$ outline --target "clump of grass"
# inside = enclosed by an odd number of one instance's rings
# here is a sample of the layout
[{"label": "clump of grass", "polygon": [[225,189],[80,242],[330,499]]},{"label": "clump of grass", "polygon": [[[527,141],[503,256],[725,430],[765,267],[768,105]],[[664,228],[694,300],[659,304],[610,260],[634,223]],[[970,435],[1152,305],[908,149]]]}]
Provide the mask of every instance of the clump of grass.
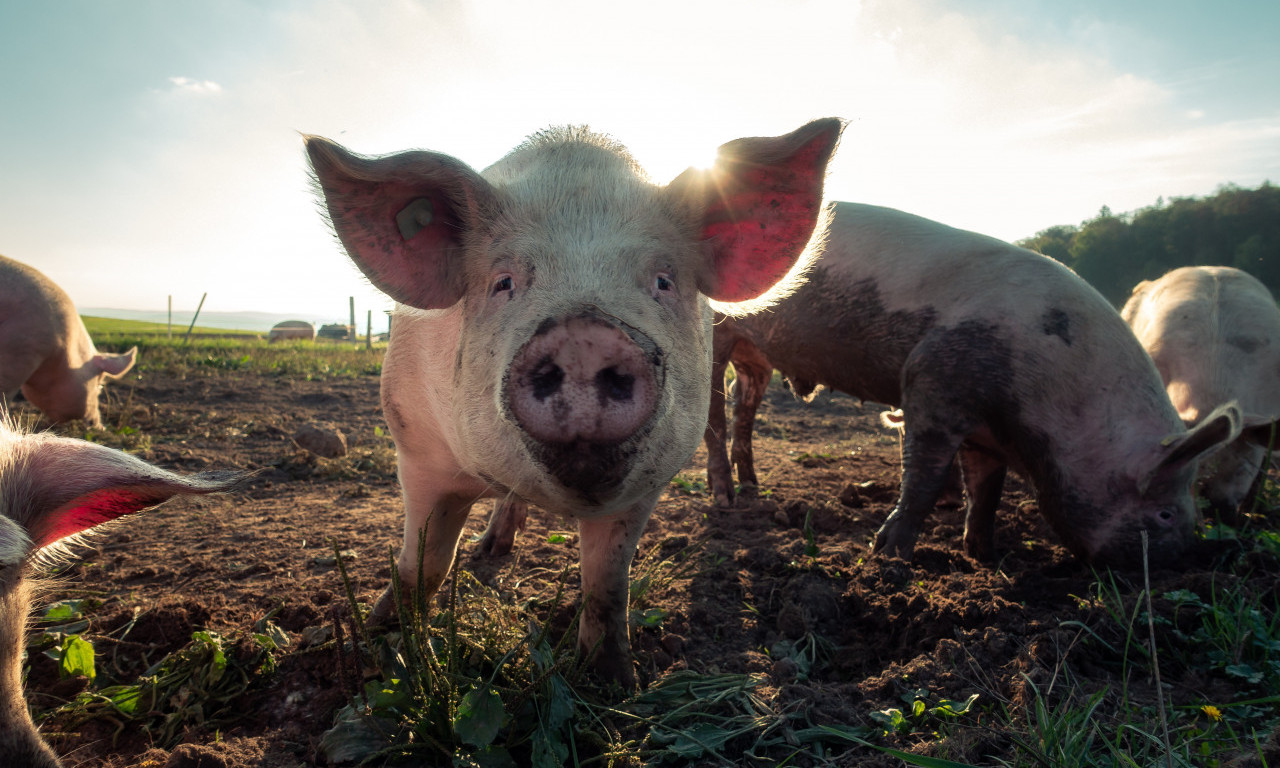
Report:
[{"label": "clump of grass", "polygon": [[[286,634],[265,618],[248,638],[226,638],[212,631],[195,631],[186,646],[162,658],[133,682],[89,688],[70,701],[41,715],[41,719],[71,729],[96,718],[117,724],[117,734],[128,725],[147,732],[156,743],[166,748],[172,747],[188,727],[217,727],[234,723],[239,716],[235,706],[242,695],[271,677],[275,670],[277,656],[283,653],[289,642]],[[81,674],[93,680],[93,649],[89,641],[78,635],[67,635],[65,625],[54,630],[66,636],[57,648],[61,652],[60,667],[64,674]],[[38,645],[47,641],[38,635],[33,639]]]}]

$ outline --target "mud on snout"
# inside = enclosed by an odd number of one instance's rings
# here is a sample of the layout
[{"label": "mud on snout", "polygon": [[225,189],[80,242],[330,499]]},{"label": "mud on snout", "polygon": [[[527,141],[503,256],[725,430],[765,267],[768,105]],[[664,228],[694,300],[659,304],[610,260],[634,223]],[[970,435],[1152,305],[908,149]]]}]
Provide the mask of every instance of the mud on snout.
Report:
[{"label": "mud on snout", "polygon": [[513,358],[504,381],[503,401],[532,458],[559,484],[591,505],[604,503],[619,492],[646,445],[645,439],[653,427],[666,378],[664,352],[644,333],[596,309],[586,309],[566,317],[545,319]]}]

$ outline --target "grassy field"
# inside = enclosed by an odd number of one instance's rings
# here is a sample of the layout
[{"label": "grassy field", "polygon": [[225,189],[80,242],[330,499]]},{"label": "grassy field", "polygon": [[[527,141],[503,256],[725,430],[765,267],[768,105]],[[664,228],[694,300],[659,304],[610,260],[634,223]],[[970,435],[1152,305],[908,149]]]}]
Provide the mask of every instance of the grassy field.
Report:
[{"label": "grassy field", "polygon": [[[80,316],[90,335],[96,341],[100,336],[111,335],[168,335],[169,326],[161,323],[89,316]],[[192,331],[193,335],[220,336],[266,336],[263,332],[247,330],[231,330],[196,326]],[[174,338],[180,338],[186,334],[188,326],[184,323],[175,323],[172,327]]]},{"label": "grassy field", "polygon": [[300,377],[306,379],[379,375],[386,343],[376,343],[368,350],[362,341],[357,344],[327,340],[307,341],[296,340],[268,343],[266,335],[251,331],[238,331],[197,327],[189,340],[185,339],[186,329],[176,330],[172,338],[167,337],[165,324],[91,317],[83,317],[86,327],[100,351],[121,352],[137,345],[139,352],[137,370],[142,376],[149,372],[178,377],[226,372],[242,371]]}]

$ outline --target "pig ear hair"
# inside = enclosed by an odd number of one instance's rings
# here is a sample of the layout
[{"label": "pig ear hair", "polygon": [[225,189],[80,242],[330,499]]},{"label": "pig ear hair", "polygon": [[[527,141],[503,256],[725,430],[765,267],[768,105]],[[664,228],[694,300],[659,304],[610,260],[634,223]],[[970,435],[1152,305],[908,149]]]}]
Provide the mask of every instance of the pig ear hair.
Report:
[{"label": "pig ear hair", "polygon": [[[709,170],[689,169],[668,186],[668,193],[700,216],[701,236],[709,256],[698,284],[703,293],[716,302],[744,302],[760,297],[794,271],[802,274],[818,249],[805,250],[811,239],[819,245],[825,235],[823,193],[827,165],[837,145],[844,126],[841,120],[830,118],[814,121],[783,137],[737,139],[720,147],[715,165]],[[719,307],[728,314],[742,314],[731,307]]]},{"label": "pig ear hair", "polygon": [[0,556],[11,554],[12,528],[16,525],[26,534],[29,549],[41,550],[42,557],[60,549],[54,545],[71,543],[74,537],[104,523],[157,505],[177,495],[227,492],[238,488],[248,476],[237,472],[211,472],[185,476],[163,470],[122,452],[83,441],[61,438],[46,434],[22,435],[0,423],[0,512],[9,525],[0,527]]},{"label": "pig ear hair", "polygon": [[135,346],[125,353],[115,354],[96,354],[93,359],[93,365],[112,379],[120,378],[132,368],[136,361],[137,347]]},{"label": "pig ear hair", "polygon": [[321,137],[305,136],[305,143],[314,178],[335,232],[353,260],[373,285],[403,304],[422,309],[442,309],[454,305],[462,296],[464,276],[459,256],[468,233],[493,204],[495,194],[491,186],[472,169],[449,155],[423,151],[413,151],[379,157],[363,157]]},{"label": "pig ear hair", "polygon": [[1165,440],[1166,452],[1157,465],[1140,480],[1138,488],[1140,494],[1145,494],[1148,488],[1158,484],[1160,479],[1170,477],[1201,457],[1231,442],[1241,435],[1243,417],[1238,405],[1234,400],[1217,408],[1185,434],[1174,436]]}]

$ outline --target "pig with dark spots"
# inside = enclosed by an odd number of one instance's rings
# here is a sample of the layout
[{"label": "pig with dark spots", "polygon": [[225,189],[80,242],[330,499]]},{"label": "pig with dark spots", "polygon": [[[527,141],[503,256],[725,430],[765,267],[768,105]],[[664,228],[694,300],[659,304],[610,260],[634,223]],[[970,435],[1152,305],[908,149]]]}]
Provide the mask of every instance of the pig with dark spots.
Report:
[{"label": "pig with dark spots", "polygon": [[1196,426],[1224,402],[1237,401],[1243,414],[1244,428],[1239,438],[1201,462],[1199,480],[1202,492],[1215,513],[1226,522],[1238,522],[1238,513],[1249,511],[1267,450],[1273,439],[1272,425],[1280,418],[1280,312],[1272,294],[1261,282],[1241,270],[1225,267],[1186,267],[1169,272],[1157,280],[1139,283],[1121,313],[1154,361],[1177,413],[1188,427]]},{"label": "pig with dark spots", "polygon": [[33,589],[30,577],[40,562],[63,557],[67,544],[98,525],[152,507],[176,495],[201,494],[230,491],[240,483],[240,476],[233,473],[207,473],[185,477],[162,470],[121,452],[90,443],[43,434],[25,434],[15,429],[6,419],[0,417],[0,765],[50,768],[61,764],[52,750],[42,741],[32,721],[22,693],[22,657],[25,646],[25,630]]},{"label": "pig with dark spots", "polygon": [[734,495],[730,459],[725,447],[724,372],[731,361],[737,373],[732,455],[743,485],[755,485],[750,440],[752,421],[773,369],[781,370],[801,396],[821,384],[856,397],[901,408],[903,474],[898,504],[876,536],[875,551],[910,558],[920,529],[945,486],[952,462],[958,457],[968,500],[964,545],[969,555],[986,560],[994,556],[995,515],[1008,467],[1024,475],[1033,483],[1041,510],[1065,546],[1090,563],[1133,563],[1141,558],[1141,531],[1149,534],[1153,559],[1173,560],[1193,539],[1198,515],[1190,492],[1198,458],[1233,440],[1240,431],[1240,411],[1234,404],[1218,408],[1188,430],[1171,405],[1153,363],[1115,310],[1089,285],[1056,261],[996,240],[886,208],[839,202],[834,209],[825,250],[804,285],[766,313],[718,320],[714,335],[713,395],[706,437],[709,481],[717,503],[729,503]]},{"label": "pig with dark spots", "polygon": [[[733,306],[766,301],[792,287],[805,266],[808,243],[821,222],[825,169],[843,127],[840,121],[826,118],[779,137],[741,139],[722,146],[711,170],[691,169],[664,187],[653,184],[621,145],[581,127],[541,132],[481,173],[444,154],[417,151],[376,158],[357,156],[324,139],[308,137],[307,150],[334,229],[353,260],[373,283],[400,302],[382,375],[382,402],[396,446],[406,515],[398,573],[404,582],[434,594],[450,569],[464,521],[473,503],[485,496],[532,504],[578,521],[585,605],[577,642],[602,675],[633,686],[626,605],[629,566],[642,530],[667,481],[690,459],[702,432],[710,392],[712,299]],[[384,619],[396,608],[388,591],[374,609]],[[417,561],[419,534],[425,530],[423,561]]]},{"label": "pig with dark spots", "polygon": [[106,354],[97,352],[68,294],[40,272],[25,264],[0,255],[0,399],[11,400],[19,391],[54,424],[81,418],[93,426],[100,426],[99,393],[106,380],[121,378],[133,365],[136,358],[136,347],[123,354]]}]

